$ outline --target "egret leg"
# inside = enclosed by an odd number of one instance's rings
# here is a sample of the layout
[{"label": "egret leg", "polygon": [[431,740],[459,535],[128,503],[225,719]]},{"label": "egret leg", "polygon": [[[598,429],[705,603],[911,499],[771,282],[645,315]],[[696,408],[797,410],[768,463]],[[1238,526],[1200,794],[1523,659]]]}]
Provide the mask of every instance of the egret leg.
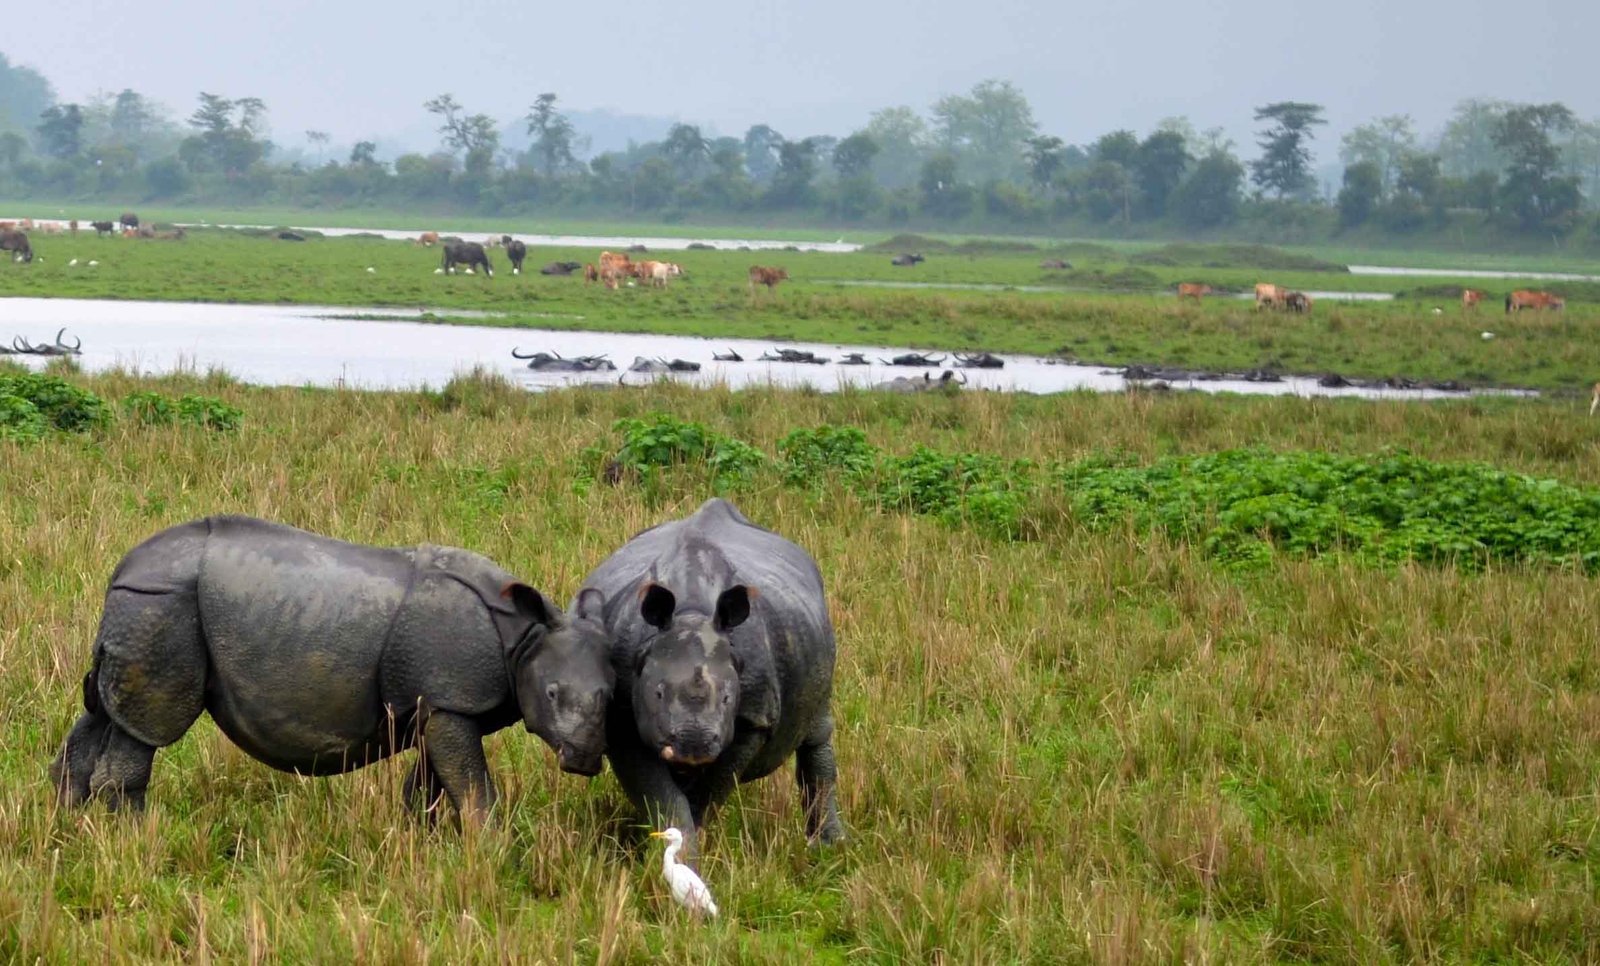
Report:
[{"label": "egret leg", "polygon": [[833,723],[829,714],[822,721],[807,741],[801,744],[796,753],[796,773],[805,815],[807,838],[827,845],[844,840],[844,829],[837,810],[836,797],[837,765],[831,742]]}]

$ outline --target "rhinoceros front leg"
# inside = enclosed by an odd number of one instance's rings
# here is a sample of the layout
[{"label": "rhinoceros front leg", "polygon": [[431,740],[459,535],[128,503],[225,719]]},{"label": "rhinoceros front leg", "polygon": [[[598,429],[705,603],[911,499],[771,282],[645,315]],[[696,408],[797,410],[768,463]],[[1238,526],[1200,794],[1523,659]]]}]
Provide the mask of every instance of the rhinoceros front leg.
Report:
[{"label": "rhinoceros front leg", "polygon": [[423,727],[417,774],[425,768],[432,779],[421,779],[421,788],[432,789],[434,781],[443,788],[465,823],[481,825],[487,820],[497,798],[482,746],[482,730],[473,719],[450,712],[431,711]]},{"label": "rhinoceros front leg", "polygon": [[805,815],[807,837],[810,841],[831,844],[844,840],[844,830],[837,811],[836,796],[837,769],[835,755],[831,742],[833,724],[831,714],[824,716],[818,725],[796,751],[796,774]]},{"label": "rhinoceros front leg", "polygon": [[692,813],[697,825],[704,825],[715,811],[732,795],[741,775],[764,746],[770,734],[764,730],[750,730],[737,733],[733,741],[714,762],[707,766],[691,787],[688,794]]},{"label": "rhinoceros front leg", "polygon": [[427,755],[419,751],[414,767],[408,774],[403,785],[403,798],[408,811],[425,819],[431,827],[437,820],[441,805],[444,799],[445,791],[427,760]]},{"label": "rhinoceros front leg", "polygon": [[688,797],[675,780],[665,763],[635,738],[630,741],[611,740],[608,755],[614,772],[628,797],[655,829],[677,828],[683,835],[682,861],[692,866],[697,865],[697,822]]}]

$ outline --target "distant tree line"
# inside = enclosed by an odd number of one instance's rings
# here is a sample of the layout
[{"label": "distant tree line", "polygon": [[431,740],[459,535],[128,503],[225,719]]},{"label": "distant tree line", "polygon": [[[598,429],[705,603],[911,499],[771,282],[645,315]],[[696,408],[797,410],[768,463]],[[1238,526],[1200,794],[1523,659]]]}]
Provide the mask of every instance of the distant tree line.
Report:
[{"label": "distant tree line", "polygon": [[379,206],[512,214],[623,215],[662,220],[747,214],[841,224],[1035,230],[1102,230],[1112,234],[1252,230],[1280,237],[1353,232],[1401,235],[1468,223],[1487,233],[1600,242],[1600,221],[1587,210],[1600,195],[1600,123],[1580,121],[1565,105],[1465,100],[1436,138],[1423,139],[1407,116],[1381,117],[1344,135],[1338,151],[1344,170],[1337,188],[1318,179],[1312,148],[1324,120],[1322,105],[1284,100],[1257,108],[1259,156],[1245,163],[1219,128],[1200,132],[1185,118],[1168,118],[1146,134],[1120,129],[1078,146],[1041,131],[1026,97],[1009,81],[989,80],[935,102],[925,116],[906,106],[884,108],[847,136],[789,137],[762,123],[735,137],[709,137],[695,125],[676,123],[661,140],[583,158],[586,143],[551,93],[538,94],[523,120],[527,149],[507,149],[496,121],[444,93],[420,106],[439,121],[440,148],[380,161],[373,141],[358,142],[343,159],[327,159],[328,134],[305,132],[316,157],[274,148],[261,99],[201,92],[194,113],[180,122],[132,89],[79,104],[58,102],[45,78],[0,56],[0,196],[315,206]]}]

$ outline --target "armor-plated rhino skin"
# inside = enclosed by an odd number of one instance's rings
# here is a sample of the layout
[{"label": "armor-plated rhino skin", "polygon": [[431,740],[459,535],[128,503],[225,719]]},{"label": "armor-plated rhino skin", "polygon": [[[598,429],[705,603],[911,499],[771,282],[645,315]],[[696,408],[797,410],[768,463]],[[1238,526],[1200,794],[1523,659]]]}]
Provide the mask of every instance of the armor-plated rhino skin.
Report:
[{"label": "armor-plated rhino skin", "polygon": [[466,550],[428,545],[402,549],[361,546],[249,517],[216,516],[161,530],[126,555],[113,574],[83,691],[84,709],[51,769],[63,800],[73,805],[98,796],[114,806],[142,807],[156,749],[177,742],[204,709],[245,752],[277,769],[323,776],[353,770],[417,744],[423,750],[404,787],[408,806],[429,809],[446,793],[462,815],[481,820],[496,800],[480,738],[520,720],[555,749],[565,770],[591,776],[600,770],[606,707],[613,687],[607,640],[598,624],[569,618],[487,558]]},{"label": "armor-plated rhino skin", "polygon": [[728,501],[712,498],[690,516],[639,533],[588,576],[572,612],[602,621],[610,635],[618,687],[609,718],[606,754],[626,793],[651,820],[683,830],[689,856],[695,855],[697,830],[710,811],[725,801],[737,783],[767,776],[793,754],[810,838],[830,843],[844,837],[835,802],[836,768],[830,710],[836,645],[817,563],[799,546],[750,522]]}]

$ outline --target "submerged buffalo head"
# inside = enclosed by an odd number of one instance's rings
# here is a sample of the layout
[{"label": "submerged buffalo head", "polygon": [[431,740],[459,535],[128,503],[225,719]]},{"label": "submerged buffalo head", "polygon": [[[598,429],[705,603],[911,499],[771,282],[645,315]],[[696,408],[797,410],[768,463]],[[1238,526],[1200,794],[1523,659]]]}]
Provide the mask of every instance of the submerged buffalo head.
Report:
[{"label": "submerged buffalo head", "polygon": [[536,734],[556,751],[562,770],[586,776],[598,775],[605,746],[605,720],[615,681],[606,633],[596,617],[598,606],[585,607],[588,591],[570,615],[552,607],[537,591],[516,582],[504,590],[518,612],[533,621],[508,654],[508,667],[527,731]]},{"label": "submerged buffalo head", "polygon": [[637,729],[642,740],[673,764],[702,765],[715,760],[732,740],[739,695],[742,661],[733,649],[727,633],[747,620],[754,592],[739,584],[720,593],[712,615],[689,612],[676,613],[676,599],[670,590],[652,582],[642,594],[641,617],[659,631],[638,653],[634,667],[633,703]]}]

